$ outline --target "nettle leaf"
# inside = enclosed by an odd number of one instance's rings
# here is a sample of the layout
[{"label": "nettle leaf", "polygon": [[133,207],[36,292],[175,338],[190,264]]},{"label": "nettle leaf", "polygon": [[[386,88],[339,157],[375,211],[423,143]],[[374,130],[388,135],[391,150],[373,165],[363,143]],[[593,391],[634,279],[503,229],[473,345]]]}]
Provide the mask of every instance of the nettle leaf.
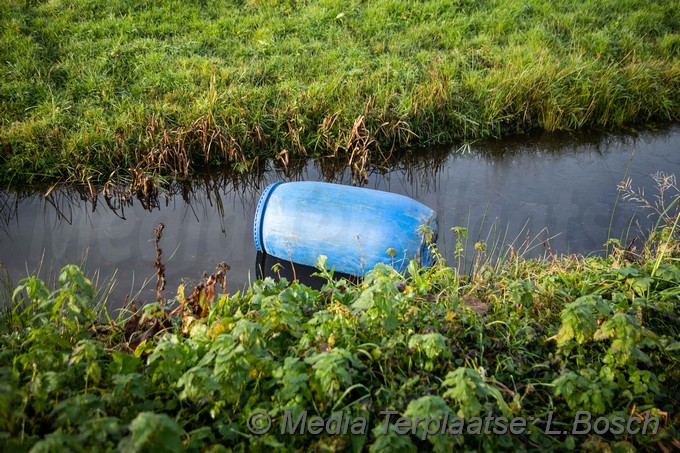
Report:
[{"label": "nettle leaf", "polygon": [[66,451],[77,451],[81,450],[81,442],[75,435],[61,432],[60,431],[56,431],[46,435],[46,436],[35,444],[30,451],[33,453],[44,453]]},{"label": "nettle leaf", "polygon": [[388,332],[394,332],[398,326],[398,322],[396,317],[393,315],[388,315],[382,319],[382,327]]},{"label": "nettle leaf", "polygon": [[90,280],[85,277],[85,276],[78,266],[74,265],[68,265],[63,267],[59,276],[59,284],[63,287],[73,286],[78,292],[90,300],[94,298],[95,292]]},{"label": "nettle leaf", "polygon": [[439,333],[430,333],[426,334],[416,334],[411,336],[408,343],[408,347],[412,349],[416,349],[423,352],[428,358],[433,359],[446,354],[450,355],[445,337]]},{"label": "nettle leaf", "polygon": [[277,396],[284,404],[299,397],[305,397],[310,395],[308,383],[307,367],[296,357],[286,357],[283,365],[274,370],[272,374],[274,378],[278,379],[281,387],[277,390]]},{"label": "nettle leaf", "polygon": [[102,451],[107,450],[112,450],[122,437],[124,429],[120,424],[120,420],[116,417],[96,417],[86,421],[79,426],[78,438],[82,444],[89,445],[97,445]]},{"label": "nettle leaf", "polygon": [[415,453],[419,450],[413,443],[410,436],[403,435],[396,432],[393,424],[391,424],[387,427],[385,427],[383,422],[372,430],[375,440],[371,445],[369,449],[370,453],[394,452]]},{"label": "nettle leaf", "polygon": [[158,414],[150,412],[141,412],[137,416],[130,424],[130,436],[122,439],[118,446],[121,451],[127,453],[146,451],[180,452],[184,450],[182,442],[183,430],[173,419],[164,414]]},{"label": "nettle leaf", "polygon": [[[37,302],[44,301],[50,297],[50,292],[44,282],[40,279],[34,276],[30,276],[21,280],[14,291],[11,299],[16,303],[17,302],[17,298],[22,291],[26,290],[28,298],[32,301]],[[38,304],[34,304],[34,308],[38,306]],[[18,307],[21,305],[17,303],[16,306]]]},{"label": "nettle leaf", "polygon": [[159,319],[163,318],[164,314],[164,310],[159,302],[152,302],[146,304],[142,306],[141,313],[142,311],[142,316],[140,322],[142,323],[149,320]]},{"label": "nettle leaf", "polygon": [[418,264],[415,260],[411,260],[407,268],[409,276],[410,276],[413,284],[419,294],[424,295],[428,293],[432,289],[432,285],[429,279],[425,275],[426,268],[420,268]]},{"label": "nettle leaf", "polygon": [[254,285],[253,289],[255,293],[261,293],[265,295],[274,295],[278,294],[290,285],[287,279],[283,278],[279,280],[275,280],[270,277],[266,277],[259,285]]},{"label": "nettle leaf", "polygon": [[623,278],[640,277],[644,275],[644,272],[638,267],[625,267],[627,268],[612,269],[615,274],[617,274]]},{"label": "nettle leaf", "polygon": [[82,362],[86,362],[85,369],[85,378],[97,384],[101,381],[101,369],[97,359],[99,355],[103,350],[101,343],[93,340],[81,340],[74,349],[69,362],[69,366],[78,364]]},{"label": "nettle leaf", "polygon": [[333,280],[334,268],[327,270],[327,255],[318,255],[317,262],[314,266],[319,272],[312,275],[317,276],[326,279],[328,283],[332,283]]},{"label": "nettle leaf", "polygon": [[608,315],[611,311],[609,305],[600,296],[590,295],[579,297],[576,301],[566,305],[561,314],[561,324],[556,339],[559,346],[563,346],[572,339],[581,345],[591,339],[597,328],[597,315],[604,316]]},{"label": "nettle leaf", "polygon": [[273,296],[268,297],[262,300],[260,311],[262,330],[264,334],[280,332],[285,331],[296,337],[301,336],[300,311],[297,304],[295,291],[289,289],[283,291],[279,297]]},{"label": "nettle leaf", "polygon": [[340,348],[336,348],[328,352],[319,353],[305,359],[305,363],[312,365],[315,379],[319,384],[323,393],[329,396],[335,395],[341,388],[345,388],[352,385],[352,367],[357,368],[363,368],[363,364],[352,356],[347,350]]},{"label": "nettle leaf", "polygon": [[[215,442],[215,437],[212,428],[208,426],[204,426],[193,430],[187,433],[188,439],[187,451],[206,451],[206,445],[209,445]],[[211,451],[215,449],[213,449],[207,449]]]},{"label": "nettle leaf", "polygon": [[654,279],[650,277],[637,277],[635,278],[627,279],[626,282],[637,295],[641,296],[645,294],[649,290],[651,286],[654,282]]},{"label": "nettle leaf", "polygon": [[93,394],[87,393],[73,396],[58,403],[54,408],[53,413],[56,414],[58,424],[61,426],[79,425],[96,416],[104,410],[104,403],[100,397]]},{"label": "nettle leaf", "polygon": [[314,306],[319,294],[317,291],[298,283],[293,283],[285,289],[279,294],[279,298],[285,303],[292,304],[296,307],[307,305]]},{"label": "nettle leaf", "polygon": [[369,281],[370,286],[362,291],[356,301],[351,304],[354,314],[364,312],[369,320],[380,320],[382,327],[389,332],[394,332],[398,326],[395,306],[396,300],[395,296],[397,291],[391,279],[384,272],[383,267],[376,267],[372,273],[372,278],[364,281]]},{"label": "nettle leaf", "polygon": [[171,335],[165,334],[159,341],[156,347],[149,356],[147,362],[152,371],[152,382],[165,382],[172,385],[176,382],[186,369],[194,365],[195,357],[190,348],[176,335]]},{"label": "nettle leaf", "polygon": [[612,304],[619,310],[624,310],[630,307],[630,299],[627,294],[619,291],[614,291],[611,295]]},{"label": "nettle leaf", "polygon": [[[375,308],[378,312],[378,316],[380,317],[382,326],[387,332],[393,332],[397,329],[398,325],[396,314],[395,304],[396,300],[389,290],[387,291],[383,291],[376,296],[375,301]],[[394,288],[392,284],[387,285],[390,290]]]},{"label": "nettle leaf", "polygon": [[393,278],[399,276],[399,273],[391,266],[384,263],[377,263],[373,269],[367,272],[364,278],[364,283],[370,286],[379,283],[391,283]]},{"label": "nettle leaf", "polygon": [[602,379],[597,371],[588,368],[580,370],[578,374],[573,371],[567,371],[554,380],[555,395],[562,396],[572,410],[584,410],[589,411],[594,415],[606,414],[610,407],[618,387],[614,382],[608,379]]},{"label": "nettle leaf", "polygon": [[432,444],[436,451],[453,451],[455,446],[453,437],[447,435],[437,434],[441,429],[441,425],[447,414],[453,413],[444,399],[438,396],[424,396],[410,402],[407,407],[404,416],[415,422],[417,418],[423,421],[416,425],[416,436],[423,441],[426,438]]},{"label": "nettle leaf", "polygon": [[248,348],[255,345],[261,345],[263,342],[261,335],[262,326],[258,323],[250,321],[246,319],[240,319],[235,324],[231,334],[239,340],[244,346]]},{"label": "nettle leaf", "polygon": [[90,340],[80,340],[74,349],[71,355],[71,360],[69,360],[69,366],[83,361],[88,362],[96,359],[100,352],[103,351],[102,345],[98,341]]},{"label": "nettle leaf", "polygon": [[369,287],[361,292],[357,300],[352,303],[351,306],[354,310],[354,313],[358,313],[359,311],[371,309],[374,305],[374,294],[373,294],[377,287]]},{"label": "nettle leaf", "polygon": [[212,378],[213,369],[211,368],[197,366],[190,369],[182,375],[176,384],[176,387],[181,390],[180,395],[180,399],[187,399],[194,402],[208,400],[212,399],[212,394],[220,389],[220,385]]},{"label": "nettle leaf", "polygon": [[456,402],[459,408],[457,412],[458,416],[464,419],[468,419],[474,416],[479,416],[482,411],[484,402],[489,401],[495,401],[495,402],[504,415],[509,415],[510,411],[508,405],[504,400],[499,388],[492,384],[486,382],[485,378],[476,370],[471,368],[461,367],[453,371],[448,373],[442,384],[442,388],[448,388],[443,396],[451,399]]},{"label": "nettle leaf", "polygon": [[629,382],[633,384],[633,391],[635,395],[645,395],[648,391],[658,395],[661,390],[657,376],[652,372],[648,370],[636,370],[630,374]]},{"label": "nettle leaf", "polygon": [[668,281],[672,283],[680,284],[680,268],[679,266],[667,263],[661,263],[658,267],[654,275],[660,279]]},{"label": "nettle leaf", "polygon": [[128,354],[117,351],[113,351],[110,353],[111,359],[109,366],[109,371],[111,375],[120,374],[128,374],[135,373],[141,365],[141,360],[133,355]]},{"label": "nettle leaf", "polygon": [[444,359],[450,358],[452,354],[447,344],[445,337],[439,333],[430,333],[426,334],[416,334],[411,336],[408,343],[408,347],[413,350],[426,357],[425,364],[425,369],[429,371],[433,370],[435,365],[435,360],[439,358]]},{"label": "nettle leaf", "polygon": [[146,393],[145,389],[146,387],[146,382],[143,375],[136,373],[132,373],[128,374],[117,374],[110,377],[114,385],[113,395],[120,401],[128,400],[129,396],[139,399],[143,399]]},{"label": "nettle leaf", "polygon": [[638,347],[645,343],[646,336],[641,328],[638,324],[638,320],[633,316],[620,312],[615,314],[612,318],[603,323],[594,336],[595,340],[613,339],[609,351],[614,362],[620,365],[633,364],[637,360],[646,363],[651,363],[649,356]]},{"label": "nettle leaf", "polygon": [[60,372],[48,371],[43,374],[42,379],[42,391],[48,394],[62,390],[67,387],[67,385],[69,378],[73,379],[68,372]]},{"label": "nettle leaf", "polygon": [[[212,378],[221,385],[222,390],[221,395],[225,400],[231,403],[237,402],[241,398],[241,394],[245,387],[253,378],[253,372],[257,373],[259,365],[268,360],[267,353],[259,346],[255,344],[248,347],[240,343],[231,335],[224,334],[217,338],[211,347],[210,352],[215,354],[213,373]],[[249,340],[260,342],[251,338]]]},{"label": "nettle leaf", "polygon": [[515,303],[524,307],[528,307],[532,305],[533,301],[533,293],[537,290],[536,286],[524,280],[518,280],[511,283],[509,287],[510,291],[511,291],[512,299]]}]

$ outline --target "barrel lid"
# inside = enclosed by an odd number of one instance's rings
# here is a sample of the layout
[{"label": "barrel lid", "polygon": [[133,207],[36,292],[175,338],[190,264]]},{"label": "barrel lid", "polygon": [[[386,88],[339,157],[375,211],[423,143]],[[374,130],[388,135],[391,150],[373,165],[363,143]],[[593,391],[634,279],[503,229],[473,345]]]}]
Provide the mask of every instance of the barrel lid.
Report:
[{"label": "barrel lid", "polygon": [[282,184],[282,182],[277,182],[266,187],[262,193],[258,202],[254,218],[253,231],[253,236],[256,249],[260,252],[265,252],[262,235],[262,222],[267,203],[272,192],[278,185]]}]

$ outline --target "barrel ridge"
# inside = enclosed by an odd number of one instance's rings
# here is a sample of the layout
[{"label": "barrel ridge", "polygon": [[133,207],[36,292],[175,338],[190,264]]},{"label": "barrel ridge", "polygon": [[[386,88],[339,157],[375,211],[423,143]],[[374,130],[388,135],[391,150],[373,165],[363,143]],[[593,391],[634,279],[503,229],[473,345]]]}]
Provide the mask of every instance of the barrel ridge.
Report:
[{"label": "barrel ridge", "polygon": [[262,224],[264,211],[271,194],[276,187],[282,184],[280,181],[267,186],[261,195],[256,208],[253,227],[253,236],[256,249],[261,252],[266,252],[264,249],[264,245],[262,239]]}]

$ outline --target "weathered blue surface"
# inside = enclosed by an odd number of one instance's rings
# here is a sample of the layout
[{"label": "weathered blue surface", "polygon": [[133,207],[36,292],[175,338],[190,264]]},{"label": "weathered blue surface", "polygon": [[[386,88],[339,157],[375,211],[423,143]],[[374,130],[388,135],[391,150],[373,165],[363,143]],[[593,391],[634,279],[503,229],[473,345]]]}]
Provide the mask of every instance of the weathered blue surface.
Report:
[{"label": "weathered blue surface", "polygon": [[[436,238],[437,226],[436,213],[428,207],[406,196],[364,188],[317,182],[275,183],[266,188],[261,197],[256,211],[254,223],[254,239],[257,250],[295,263],[313,266],[321,255],[327,255],[327,265],[337,271],[355,275],[360,275],[371,269],[379,262],[393,264],[396,269],[403,270],[411,259],[417,259],[425,265],[432,264],[421,229],[422,224],[434,230]],[[390,247],[398,252],[395,258],[386,253]]]}]

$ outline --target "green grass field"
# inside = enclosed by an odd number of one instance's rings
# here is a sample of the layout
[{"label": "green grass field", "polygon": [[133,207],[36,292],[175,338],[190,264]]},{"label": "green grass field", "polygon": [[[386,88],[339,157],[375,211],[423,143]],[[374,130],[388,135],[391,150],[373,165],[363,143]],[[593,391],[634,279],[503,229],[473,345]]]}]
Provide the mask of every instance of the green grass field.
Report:
[{"label": "green grass field", "polygon": [[72,181],[105,180],[115,173],[185,175],[196,167],[229,161],[242,171],[258,159],[278,156],[281,163],[296,156],[337,155],[353,159],[375,159],[411,144],[426,145],[509,134],[539,128],[551,131],[587,127],[609,128],[627,124],[680,119],[680,5],[673,1],[592,0],[583,2],[513,1],[237,1],[7,0],[0,3],[0,179],[5,184],[60,178]]}]

